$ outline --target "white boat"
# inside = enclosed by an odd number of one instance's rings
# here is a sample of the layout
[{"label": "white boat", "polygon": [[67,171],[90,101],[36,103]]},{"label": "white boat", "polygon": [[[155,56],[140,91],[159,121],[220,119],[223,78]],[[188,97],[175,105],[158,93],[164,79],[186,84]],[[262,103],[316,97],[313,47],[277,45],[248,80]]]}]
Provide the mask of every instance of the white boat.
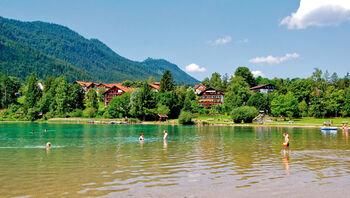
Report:
[{"label": "white boat", "polygon": [[321,131],[337,131],[338,129],[338,127],[324,126],[322,128],[321,126]]}]

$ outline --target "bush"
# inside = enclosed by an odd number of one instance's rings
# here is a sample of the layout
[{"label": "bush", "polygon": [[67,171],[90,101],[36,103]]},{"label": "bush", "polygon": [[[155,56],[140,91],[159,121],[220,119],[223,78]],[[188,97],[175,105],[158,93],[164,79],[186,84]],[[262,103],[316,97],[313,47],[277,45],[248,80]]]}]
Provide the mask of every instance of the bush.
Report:
[{"label": "bush", "polygon": [[245,123],[252,123],[253,119],[258,115],[258,111],[255,107],[247,106],[242,106],[244,107],[239,107],[232,110],[231,115],[231,117],[235,123],[241,123],[242,121]]},{"label": "bush", "polygon": [[69,113],[69,116],[72,117],[82,117],[83,113],[83,111],[81,109],[77,109]]},{"label": "bush", "polygon": [[30,108],[27,110],[26,119],[30,121],[36,121],[34,120],[39,119],[40,115],[39,114],[39,110],[36,108]]},{"label": "bush", "polygon": [[185,125],[190,125],[195,123],[192,121],[193,115],[189,112],[185,111],[181,111],[181,112],[178,119],[179,123]]},{"label": "bush", "polygon": [[94,108],[89,107],[91,108],[86,108],[83,112],[83,117],[90,118],[92,118],[96,116],[96,112],[98,111]]},{"label": "bush", "polygon": [[136,118],[128,118],[127,121],[129,124],[133,124],[140,123],[140,120]]}]

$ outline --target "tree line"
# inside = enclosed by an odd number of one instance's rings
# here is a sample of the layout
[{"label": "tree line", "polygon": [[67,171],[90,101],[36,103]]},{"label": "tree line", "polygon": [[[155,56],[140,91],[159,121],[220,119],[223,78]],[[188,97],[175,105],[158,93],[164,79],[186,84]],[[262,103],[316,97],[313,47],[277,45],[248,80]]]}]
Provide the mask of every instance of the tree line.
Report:
[{"label": "tree line", "polygon": [[[341,78],[335,72],[331,75],[316,68],[311,77],[305,78],[284,79],[280,78],[269,79],[262,77],[255,78],[247,67],[238,67],[231,77],[226,74],[222,76],[218,73],[213,73],[210,78],[204,79],[202,83],[207,86],[224,92],[224,104],[205,109],[200,105],[192,87],[175,85],[171,72],[167,71],[162,75],[159,92],[151,90],[148,81],[125,81],[123,85],[133,86],[135,91],[113,98],[107,107],[103,104],[103,91],[92,89],[85,92],[79,84],[69,82],[63,77],[49,77],[43,80],[32,74],[23,82],[17,78],[1,74],[0,76],[0,118],[11,120],[28,120],[47,119],[55,117],[78,117],[129,118],[137,118],[141,120],[156,120],[158,115],[167,115],[171,118],[178,118],[181,123],[192,123],[192,115],[215,115],[219,114],[230,115],[235,122],[251,122],[256,115],[261,111],[273,116],[286,118],[305,117],[345,117],[350,116],[350,75],[348,74]],[[250,91],[251,87],[263,84],[270,84],[275,86],[275,91],[267,94]]]},{"label": "tree line", "polygon": [[[213,73],[211,77],[204,79],[203,83],[208,86],[225,92],[225,97],[224,104],[220,107],[221,113],[231,113],[234,117],[252,112],[250,117],[257,115],[257,110],[262,111],[273,116],[286,118],[307,117],[325,118],[326,117],[346,117],[350,116],[350,74],[348,73],[342,78],[335,73],[330,75],[328,71],[324,72],[319,69],[315,69],[311,76],[306,78],[298,78],[288,79],[276,78],[270,79],[259,76],[255,79],[247,67],[238,67],[229,80],[227,74],[222,77],[219,73]],[[270,84],[276,86],[273,92],[266,94],[251,91],[250,88],[256,85],[261,85],[264,84]],[[254,109],[247,107],[253,107]]]}]

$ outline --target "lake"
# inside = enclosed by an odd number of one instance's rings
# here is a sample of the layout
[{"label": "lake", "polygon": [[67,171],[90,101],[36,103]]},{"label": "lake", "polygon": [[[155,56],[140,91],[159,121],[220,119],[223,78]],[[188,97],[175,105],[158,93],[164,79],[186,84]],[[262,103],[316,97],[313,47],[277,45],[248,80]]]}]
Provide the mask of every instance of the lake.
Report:
[{"label": "lake", "polygon": [[[243,127],[181,126],[127,125],[96,125],[21,123],[0,123],[0,197],[148,197],[283,197],[308,197],[312,196],[325,197],[333,196],[346,197],[350,182],[350,150],[348,133],[340,131],[336,133],[325,133],[313,128]],[[290,150],[284,152],[282,146],[284,130],[290,134]],[[168,130],[168,139],[165,143],[162,138],[163,130]],[[137,139],[142,131],[146,135],[143,144]],[[48,151],[44,150],[46,142],[52,142],[52,148]]]}]

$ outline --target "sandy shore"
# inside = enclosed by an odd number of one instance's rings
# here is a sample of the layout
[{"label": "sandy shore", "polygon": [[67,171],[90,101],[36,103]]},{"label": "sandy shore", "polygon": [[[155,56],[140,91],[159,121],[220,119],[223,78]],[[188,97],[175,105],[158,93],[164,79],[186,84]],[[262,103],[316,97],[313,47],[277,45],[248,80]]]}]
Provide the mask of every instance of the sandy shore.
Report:
[{"label": "sandy shore", "polygon": [[[155,121],[146,121],[132,122],[128,122],[123,119],[106,119],[96,118],[92,119],[88,118],[53,118],[48,120],[42,121],[44,120],[35,121],[35,123],[51,123],[74,124],[117,124],[115,125],[124,124],[130,124],[153,125],[169,125],[173,126],[175,125],[179,125],[177,120],[171,120],[163,122]],[[308,124],[306,123],[300,124],[290,123],[292,124],[286,123],[278,123],[256,124],[244,124],[226,123],[204,123],[200,121],[196,121],[197,124],[193,125],[198,127],[213,126],[220,126],[243,127],[258,127],[256,128],[264,127],[269,128],[267,127],[295,128],[319,128],[323,125],[313,123]],[[0,123],[30,123],[30,121],[0,121]]]}]

